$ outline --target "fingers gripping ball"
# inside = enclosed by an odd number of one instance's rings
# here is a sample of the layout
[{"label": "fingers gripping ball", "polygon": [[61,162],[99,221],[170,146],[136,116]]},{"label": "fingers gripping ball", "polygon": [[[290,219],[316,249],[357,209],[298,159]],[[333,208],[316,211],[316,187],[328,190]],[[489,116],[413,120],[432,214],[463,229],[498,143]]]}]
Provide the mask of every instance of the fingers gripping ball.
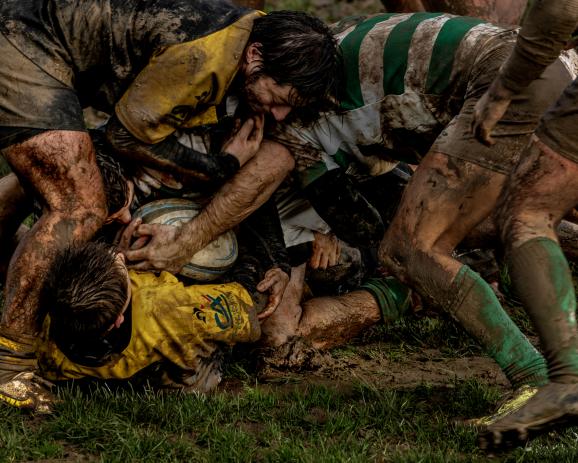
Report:
[{"label": "fingers gripping ball", "polygon": [[[179,274],[199,281],[211,281],[220,277],[232,267],[238,257],[238,247],[235,233],[231,230],[222,234],[194,255],[188,264],[184,266]],[[188,199],[164,199],[151,202],[138,209],[134,214],[134,218],[141,218],[144,224],[158,224],[178,226],[196,217],[202,208],[200,204]]]}]

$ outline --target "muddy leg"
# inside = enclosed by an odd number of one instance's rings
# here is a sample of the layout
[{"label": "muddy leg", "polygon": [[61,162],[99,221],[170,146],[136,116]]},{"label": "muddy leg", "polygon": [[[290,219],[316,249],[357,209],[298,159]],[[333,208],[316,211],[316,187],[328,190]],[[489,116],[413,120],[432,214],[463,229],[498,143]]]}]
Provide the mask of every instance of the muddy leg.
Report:
[{"label": "muddy leg", "polygon": [[535,137],[532,144],[522,156],[523,161],[517,166],[502,196],[498,218],[504,240],[507,246],[507,258],[513,283],[538,332],[547,361],[551,383],[543,388],[519,411],[488,427],[488,433],[482,436],[482,446],[503,446],[509,441],[525,440],[530,434],[543,432],[561,421],[578,422],[578,340],[576,322],[576,298],[570,269],[558,243],[556,228],[562,218],[578,201],[578,165],[558,154]]},{"label": "muddy leg", "polygon": [[303,338],[316,349],[328,349],[346,343],[358,335],[365,329],[381,321],[387,323],[400,319],[412,306],[411,290],[392,277],[386,278],[372,278],[365,282],[359,289],[343,295],[330,297],[317,297],[304,302],[302,316],[297,329],[297,335]]},{"label": "muddy leg", "polygon": [[401,280],[414,288],[433,303],[449,311],[499,365],[515,388],[523,384],[543,384],[546,380],[544,360],[505,313],[490,286],[477,274],[450,256],[452,251],[465,235],[492,212],[505,179],[504,175],[493,172],[468,162],[450,158],[443,154],[434,152],[427,155],[408,185],[397,213],[381,245],[380,256],[384,262]]}]

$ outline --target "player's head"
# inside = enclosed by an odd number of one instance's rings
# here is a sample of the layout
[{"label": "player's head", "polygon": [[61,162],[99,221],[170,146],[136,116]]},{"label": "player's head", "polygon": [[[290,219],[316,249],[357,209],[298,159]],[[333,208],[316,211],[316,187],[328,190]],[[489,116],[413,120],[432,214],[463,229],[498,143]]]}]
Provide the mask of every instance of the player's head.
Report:
[{"label": "player's head", "polygon": [[300,109],[295,113],[318,112],[330,106],[335,99],[340,72],[340,56],[336,42],[329,29],[321,20],[303,12],[293,11],[276,11],[255,20],[245,53],[244,69],[246,77],[245,88],[245,95],[247,102],[253,111],[270,114],[278,121],[284,120],[295,107]]},{"label": "player's head", "polygon": [[113,157],[111,149],[105,142],[104,135],[97,131],[92,131],[91,134],[96,153],[96,161],[100,171],[103,181],[109,215],[104,223],[119,222],[123,224],[128,224],[131,219],[130,208],[134,195],[134,184],[128,177],[122,165]]},{"label": "player's head", "polygon": [[131,295],[129,278],[123,255],[114,251],[114,247],[101,243],[90,242],[66,247],[58,253],[49,271],[41,292],[40,307],[50,315],[51,323],[51,335],[56,339],[68,340],[73,339],[94,339],[100,337],[123,321],[123,314],[128,306]]}]

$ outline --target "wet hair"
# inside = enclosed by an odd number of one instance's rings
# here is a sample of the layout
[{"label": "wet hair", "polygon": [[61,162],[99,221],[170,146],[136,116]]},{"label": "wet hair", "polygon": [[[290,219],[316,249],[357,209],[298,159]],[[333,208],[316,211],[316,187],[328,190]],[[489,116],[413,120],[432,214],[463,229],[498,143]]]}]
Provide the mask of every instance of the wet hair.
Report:
[{"label": "wet hair", "polygon": [[335,40],[329,28],[321,20],[303,12],[295,11],[275,11],[256,19],[248,43],[261,43],[260,51],[264,62],[258,73],[271,77],[279,85],[290,84],[296,91],[292,104],[303,107],[301,112],[304,116],[308,113],[316,113],[333,108],[337,97],[339,84],[341,80],[341,56]]},{"label": "wet hair", "polygon": [[93,130],[90,134],[96,151],[96,162],[101,174],[103,181],[109,215],[117,212],[127,203],[129,191],[126,172],[122,165],[113,157],[111,148],[106,141],[103,133],[97,130]]},{"label": "wet hair", "polygon": [[127,278],[125,272],[116,260],[113,247],[103,243],[90,242],[69,246],[58,252],[41,290],[39,304],[51,317],[51,336],[56,340],[80,340],[95,339],[103,336],[113,324],[121,313],[127,299]]}]

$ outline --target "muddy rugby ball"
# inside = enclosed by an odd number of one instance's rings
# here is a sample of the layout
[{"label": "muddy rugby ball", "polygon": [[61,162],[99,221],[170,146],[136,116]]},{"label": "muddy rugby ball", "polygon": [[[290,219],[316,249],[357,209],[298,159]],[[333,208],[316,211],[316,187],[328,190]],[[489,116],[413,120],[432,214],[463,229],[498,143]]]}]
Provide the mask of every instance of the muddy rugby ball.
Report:
[{"label": "muddy rugby ball", "polygon": [[[201,281],[212,281],[221,276],[233,266],[238,256],[238,247],[235,233],[231,230],[221,235],[193,256],[190,262],[183,267],[180,274],[189,278]],[[152,224],[160,224],[176,226],[189,221],[197,215],[203,207],[199,203],[186,199],[164,199],[150,202],[138,209],[134,214],[133,218],[142,218],[143,223]]]}]

